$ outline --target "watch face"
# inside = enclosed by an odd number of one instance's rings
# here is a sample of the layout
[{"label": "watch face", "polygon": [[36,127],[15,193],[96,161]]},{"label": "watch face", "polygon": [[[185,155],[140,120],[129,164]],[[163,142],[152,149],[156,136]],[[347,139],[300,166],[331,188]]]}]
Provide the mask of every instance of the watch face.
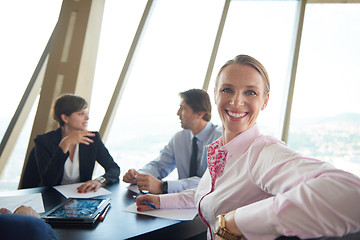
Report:
[{"label": "watch face", "polygon": [[96,179],[102,184],[107,180],[103,177],[100,177]]},{"label": "watch face", "polygon": [[217,217],[215,222],[214,225],[214,232],[215,234],[219,232],[221,227],[221,218],[219,217]]}]

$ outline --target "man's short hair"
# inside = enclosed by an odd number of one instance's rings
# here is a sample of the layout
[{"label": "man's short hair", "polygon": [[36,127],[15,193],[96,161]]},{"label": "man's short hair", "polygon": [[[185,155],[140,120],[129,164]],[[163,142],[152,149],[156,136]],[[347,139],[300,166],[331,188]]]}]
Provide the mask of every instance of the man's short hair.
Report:
[{"label": "man's short hair", "polygon": [[205,111],[206,113],[203,117],[204,120],[208,122],[211,120],[211,104],[210,99],[208,94],[205,90],[199,89],[192,89],[179,93],[180,97],[184,100],[186,104],[190,106],[195,113],[201,112]]}]

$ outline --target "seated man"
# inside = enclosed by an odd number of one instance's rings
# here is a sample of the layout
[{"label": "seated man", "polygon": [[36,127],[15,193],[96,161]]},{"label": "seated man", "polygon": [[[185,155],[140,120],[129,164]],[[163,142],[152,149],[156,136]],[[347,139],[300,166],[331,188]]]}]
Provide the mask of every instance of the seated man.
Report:
[{"label": "seated man", "polygon": [[21,206],[15,210],[13,215],[9,210],[2,208],[0,210],[0,239],[8,239],[21,240],[25,239],[30,240],[56,240],[54,233],[50,226],[42,220],[40,219],[40,215],[33,209],[31,207]]},{"label": "seated man", "polygon": [[[178,192],[183,190],[197,187],[199,181],[207,167],[207,155],[205,146],[211,143],[217,139],[222,135],[222,131],[220,127],[214,125],[210,122],[211,116],[211,105],[209,97],[206,91],[199,89],[191,89],[180,93],[181,100],[180,107],[177,113],[180,119],[183,130],[176,133],[161,152],[158,158],[150,162],[138,171],[131,169],[124,175],[123,180],[125,182],[138,185],[140,191],[146,191],[157,194],[162,193],[169,193]],[[167,181],[160,181],[170,174],[177,167],[179,180]]]}]

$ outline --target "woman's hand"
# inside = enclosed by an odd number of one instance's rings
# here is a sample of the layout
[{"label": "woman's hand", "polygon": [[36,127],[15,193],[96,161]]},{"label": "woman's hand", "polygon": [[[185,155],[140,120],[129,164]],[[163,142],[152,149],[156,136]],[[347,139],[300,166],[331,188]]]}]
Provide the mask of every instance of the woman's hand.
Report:
[{"label": "woman's hand", "polygon": [[83,144],[88,145],[94,142],[93,140],[89,138],[94,136],[96,135],[92,132],[87,130],[81,130],[83,131],[78,131],[67,136],[63,138],[59,145],[62,149],[64,153],[67,153],[72,145],[75,145],[80,143]]},{"label": "woman's hand", "polygon": [[86,193],[90,191],[94,191],[95,192],[101,187],[101,183],[97,180],[90,180],[84,183],[80,186],[77,189],[79,193]]},{"label": "woman's hand", "polygon": [[158,210],[160,207],[160,197],[156,195],[148,194],[144,195],[143,195],[136,198],[137,210],[138,211],[143,211],[154,210],[154,208],[147,204],[145,203],[149,203],[153,204]]}]

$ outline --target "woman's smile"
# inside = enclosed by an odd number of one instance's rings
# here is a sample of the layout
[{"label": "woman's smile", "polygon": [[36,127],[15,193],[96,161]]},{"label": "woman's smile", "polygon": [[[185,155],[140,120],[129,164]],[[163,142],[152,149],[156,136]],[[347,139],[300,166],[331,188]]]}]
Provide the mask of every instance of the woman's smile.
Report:
[{"label": "woman's smile", "polygon": [[238,121],[239,121],[243,118],[249,113],[247,112],[242,112],[236,111],[226,110],[226,112],[231,120]]}]

